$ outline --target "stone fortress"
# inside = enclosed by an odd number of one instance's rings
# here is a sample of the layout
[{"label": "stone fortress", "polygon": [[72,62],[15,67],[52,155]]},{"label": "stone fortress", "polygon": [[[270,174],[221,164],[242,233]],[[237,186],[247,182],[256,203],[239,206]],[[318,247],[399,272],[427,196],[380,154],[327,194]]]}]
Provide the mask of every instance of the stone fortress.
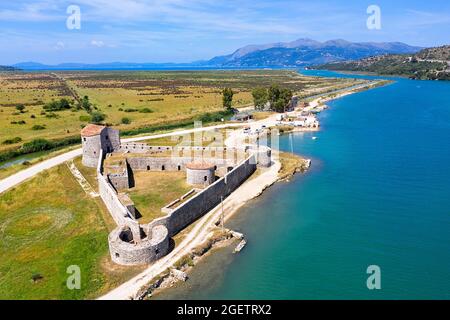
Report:
[{"label": "stone fortress", "polygon": [[[82,165],[97,168],[97,177],[100,197],[118,226],[108,236],[111,259],[117,264],[130,265],[149,264],[168,254],[171,250],[170,239],[179,232],[215,207],[235,190],[255,172],[258,167],[271,167],[271,149],[264,146],[246,146],[237,148],[221,147],[150,146],[144,143],[121,143],[118,131],[108,127],[90,124],[81,131],[83,155]],[[132,200],[126,194],[119,191],[133,187],[133,171],[185,171],[186,181],[193,189],[161,209],[162,216],[142,226],[138,221],[137,210]],[[116,156],[124,159],[105,169],[105,161]]]}]

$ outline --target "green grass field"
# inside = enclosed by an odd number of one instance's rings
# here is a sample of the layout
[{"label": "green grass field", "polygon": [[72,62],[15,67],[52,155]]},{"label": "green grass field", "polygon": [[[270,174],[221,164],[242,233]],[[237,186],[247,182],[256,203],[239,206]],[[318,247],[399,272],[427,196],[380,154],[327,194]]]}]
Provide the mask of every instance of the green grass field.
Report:
[{"label": "green grass field", "polygon": [[[76,92],[80,98],[87,94],[96,108],[107,116],[106,122],[122,131],[145,127],[179,123],[192,120],[206,113],[223,110],[221,91],[224,87],[231,87],[235,92],[233,103],[236,108],[252,104],[251,90],[257,86],[267,87],[274,83],[289,88],[301,95],[314,94],[353,84],[353,80],[345,79],[336,80],[301,76],[297,72],[286,70],[261,70],[259,71],[181,71],[176,72],[146,71],[127,72],[121,71],[91,71],[46,73],[42,72],[24,73],[0,73],[0,152],[19,146],[36,138],[59,139],[78,135],[82,125],[87,124],[89,116],[85,111],[64,111],[43,113],[43,104],[62,98],[74,99],[72,91]],[[22,140],[11,144],[4,144],[5,140],[10,140],[18,137]],[[19,104],[25,104],[25,110],[20,112],[14,107]],[[129,124],[122,124],[123,117],[130,120]],[[42,130],[33,130],[33,126],[43,126]]]},{"label": "green grass field", "polygon": [[[94,298],[100,293],[117,285],[137,272],[139,268],[124,268],[112,265],[109,258],[107,238],[109,231],[107,226],[112,224],[106,220],[111,219],[98,202],[87,196],[75,180],[66,166],[62,165],[43,173],[14,189],[0,195],[0,299],[77,299]],[[81,290],[70,290],[66,287],[67,269],[70,265],[78,265],[81,270]]]}]

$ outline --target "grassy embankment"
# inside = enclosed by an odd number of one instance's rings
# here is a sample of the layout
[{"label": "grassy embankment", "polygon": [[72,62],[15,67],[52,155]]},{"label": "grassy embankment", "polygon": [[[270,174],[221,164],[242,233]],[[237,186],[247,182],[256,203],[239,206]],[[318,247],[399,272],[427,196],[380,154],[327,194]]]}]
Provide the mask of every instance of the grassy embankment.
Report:
[{"label": "grassy embankment", "polygon": [[[99,199],[92,199],[86,195],[64,164],[36,176],[28,182],[0,195],[0,257],[0,299],[77,299],[94,298],[100,293],[114,287],[138,272],[143,268],[125,268],[114,265],[110,262],[108,250],[107,237],[110,227],[114,225]],[[81,290],[69,290],[66,286],[67,268],[72,265],[78,265],[81,270]]]}]

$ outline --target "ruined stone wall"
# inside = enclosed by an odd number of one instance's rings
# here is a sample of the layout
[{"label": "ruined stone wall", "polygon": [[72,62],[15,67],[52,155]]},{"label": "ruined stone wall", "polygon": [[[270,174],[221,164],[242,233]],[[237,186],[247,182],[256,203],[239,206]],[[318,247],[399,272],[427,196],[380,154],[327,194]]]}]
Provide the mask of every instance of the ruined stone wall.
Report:
[{"label": "ruined stone wall", "polygon": [[119,152],[140,153],[145,153],[149,152],[153,153],[168,151],[173,151],[177,152],[190,151],[206,152],[209,151],[217,153],[223,153],[225,157],[226,154],[239,152],[244,154],[248,149],[248,147],[237,148],[231,147],[211,147],[189,146],[151,146],[144,143],[132,142],[126,142],[121,144],[119,148],[115,149]]},{"label": "ruined stone wall", "polygon": [[[142,156],[144,157],[131,157],[127,158],[128,163],[132,170],[149,171],[186,171],[186,165],[194,160],[190,157],[159,157],[147,156],[149,157]],[[236,159],[229,159],[206,158],[202,158],[202,162],[203,161],[214,164],[216,168],[225,168],[232,167],[236,165]]]},{"label": "ruined stone wall", "polygon": [[130,187],[129,178],[127,171],[125,171],[121,173],[108,174],[107,177],[109,181],[114,188],[116,190],[120,190],[127,189]]},{"label": "ruined stone wall", "polygon": [[122,166],[123,171],[118,173],[113,173],[107,174],[107,176],[108,180],[115,189],[116,191],[125,189],[129,189],[132,185],[131,177],[127,160],[125,160],[125,162],[124,166]]}]

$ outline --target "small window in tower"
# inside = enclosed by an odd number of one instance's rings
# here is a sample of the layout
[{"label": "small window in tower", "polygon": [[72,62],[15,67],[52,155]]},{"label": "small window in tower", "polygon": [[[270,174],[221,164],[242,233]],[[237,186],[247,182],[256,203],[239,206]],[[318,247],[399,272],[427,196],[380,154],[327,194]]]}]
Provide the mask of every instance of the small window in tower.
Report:
[{"label": "small window in tower", "polygon": [[162,171],[166,170],[165,169],[165,167],[166,166],[162,165]]},{"label": "small window in tower", "polygon": [[182,170],[181,169],[181,167],[182,166],[178,165],[178,171]]},{"label": "small window in tower", "polygon": [[208,176],[204,176],[204,181],[206,182],[208,178],[206,177]]},{"label": "small window in tower", "polygon": [[119,253],[115,253],[115,257],[118,258],[120,257]]},{"label": "small window in tower", "polygon": [[83,137],[83,141],[86,141],[88,139],[84,138]]},{"label": "small window in tower", "polygon": [[151,170],[150,169],[150,167],[151,166],[147,165],[147,171]]}]

